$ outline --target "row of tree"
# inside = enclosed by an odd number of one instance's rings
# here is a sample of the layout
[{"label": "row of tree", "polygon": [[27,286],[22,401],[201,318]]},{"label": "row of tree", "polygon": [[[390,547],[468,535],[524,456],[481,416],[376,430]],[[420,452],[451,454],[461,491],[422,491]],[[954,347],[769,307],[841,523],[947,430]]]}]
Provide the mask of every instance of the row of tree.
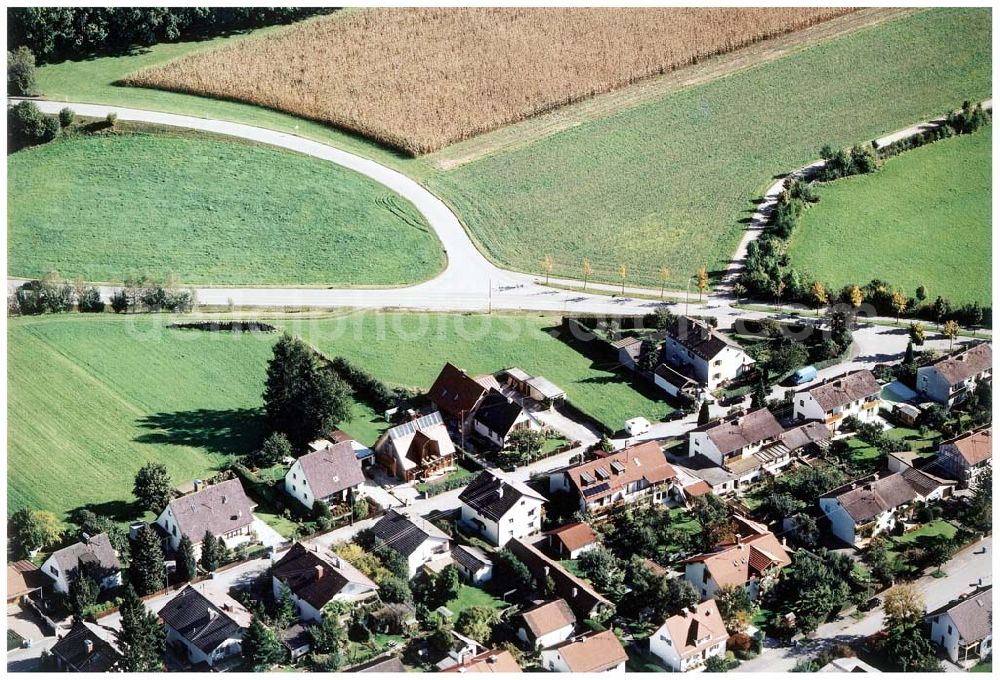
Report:
[{"label": "row of tree", "polygon": [[[8,314],[12,316],[68,312],[74,310],[84,313],[103,313],[107,307],[97,287],[86,284],[79,278],[72,283],[65,281],[55,272],[40,279],[26,282],[17,287],[8,297]],[[194,290],[177,288],[174,280],[170,277],[162,284],[144,277],[137,279],[129,277],[124,288],[116,290],[111,297],[110,308],[117,313],[136,312],[191,312],[195,304]]]}]

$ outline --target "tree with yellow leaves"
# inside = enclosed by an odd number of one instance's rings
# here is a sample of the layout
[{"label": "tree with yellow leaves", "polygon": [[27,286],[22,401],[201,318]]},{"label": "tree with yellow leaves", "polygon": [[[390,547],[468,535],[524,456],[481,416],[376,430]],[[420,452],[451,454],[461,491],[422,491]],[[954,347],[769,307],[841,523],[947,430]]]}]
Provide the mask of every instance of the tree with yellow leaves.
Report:
[{"label": "tree with yellow leaves", "polygon": [[942,330],[942,334],[949,339],[949,352],[953,347],[954,340],[959,334],[959,324],[953,319],[946,322]]},{"label": "tree with yellow leaves", "polygon": [[696,279],[696,284],[699,291],[699,302],[701,301],[703,292],[708,288],[709,278],[706,268],[704,267],[699,268],[695,275]]},{"label": "tree with yellow leaves", "polygon": [[627,268],[625,264],[620,264],[618,274],[622,281],[622,288],[621,292],[624,296],[625,288],[625,284],[627,273]]},{"label": "tree with yellow leaves", "polygon": [[549,276],[552,271],[554,266],[554,262],[552,257],[548,254],[544,256],[542,263],[542,267],[545,274],[545,282],[547,286],[549,280]]},{"label": "tree with yellow leaves", "polygon": [[901,314],[908,308],[908,301],[905,295],[901,291],[897,290],[892,293],[891,302],[893,308],[896,313],[896,319],[898,324]]},{"label": "tree with yellow leaves", "polygon": [[851,305],[855,310],[860,307],[864,299],[863,293],[858,285],[852,285],[849,290],[849,300]]},{"label": "tree with yellow leaves", "polygon": [[584,277],[584,285],[583,289],[586,290],[589,279],[593,272],[593,270],[589,259],[585,258],[584,257],[582,265],[582,270]]},{"label": "tree with yellow leaves", "polygon": [[810,295],[812,301],[816,307],[817,311],[817,317],[819,314],[819,310],[822,306],[827,304],[830,299],[823,283],[816,279],[811,286]]},{"label": "tree with yellow leaves", "polygon": [[661,284],[660,298],[663,298],[665,286],[670,276],[670,272],[669,268],[665,267],[661,267],[658,273],[658,278]]}]

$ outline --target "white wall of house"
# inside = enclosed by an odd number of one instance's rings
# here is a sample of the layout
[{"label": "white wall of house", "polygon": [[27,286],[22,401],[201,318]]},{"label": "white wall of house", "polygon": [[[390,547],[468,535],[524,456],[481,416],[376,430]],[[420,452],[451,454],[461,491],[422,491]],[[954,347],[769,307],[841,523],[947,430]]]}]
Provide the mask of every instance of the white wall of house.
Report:
[{"label": "white wall of house", "polygon": [[674,338],[668,337],[665,342],[665,351],[666,363],[676,366],[690,365],[699,382],[706,386],[709,391],[714,390],[722,384],[736,378],[748,369],[754,362],[746,353],[741,350],[731,346],[726,347],[708,362],[690,351]]},{"label": "white wall of house", "polygon": [[[718,448],[711,440],[706,432],[691,432],[689,443],[689,455],[692,456],[699,453],[707,457],[715,463],[720,466],[724,464],[725,458]],[[763,441],[753,443],[734,452],[728,453],[729,458],[744,457],[750,456],[760,450],[766,443],[770,443],[770,440],[761,440]]]},{"label": "white wall of house", "polygon": [[[293,592],[291,592],[291,599],[295,604],[298,611],[300,620],[305,621],[320,621],[322,618],[322,612],[314,607],[308,602],[301,598]],[[276,602],[280,599],[282,590],[282,582],[276,577],[272,576],[272,586],[273,596]]]},{"label": "white wall of house", "polygon": [[409,578],[413,578],[422,565],[444,556],[448,554],[450,549],[448,540],[434,537],[427,537],[421,545],[408,556],[406,556],[409,570]]},{"label": "white wall of house", "polygon": [[[571,636],[575,628],[575,624],[571,623],[563,627],[545,634],[534,640],[535,649],[544,649],[550,647],[566,640]],[[523,623],[518,630],[518,637],[522,640],[530,644],[532,643],[532,635]]]},{"label": "white wall of house", "polygon": [[[164,530],[168,537],[168,542],[171,550],[177,550],[182,536],[183,536],[170,507],[168,506],[159,515],[155,523]],[[203,537],[188,537],[199,546]],[[196,551],[200,551],[200,547],[196,547]]]},{"label": "white wall of house", "polygon": [[960,646],[960,635],[950,615],[945,612],[931,618],[931,638],[932,642],[942,647],[951,661],[956,663],[977,658],[984,658],[989,655],[992,649],[992,635],[989,635],[966,651],[962,650]]},{"label": "white wall of house", "polygon": [[698,591],[701,595],[702,601],[709,599],[714,599],[716,593],[718,589],[718,585],[707,570],[703,562],[690,563],[685,565],[685,579],[691,583]]},{"label": "white wall of house", "polygon": [[684,672],[701,668],[708,658],[725,655],[725,640],[701,651],[689,653],[682,658],[671,637],[666,625],[666,623],[649,638],[650,653],[659,659],[665,669],[675,672]]},{"label": "white wall of house", "polygon": [[[68,593],[71,580],[70,575],[61,569],[54,558],[50,557],[42,564],[41,569],[42,572],[53,579],[53,590],[60,593]],[[112,574],[106,576],[99,581],[98,585],[101,590],[104,590],[116,587],[122,584],[121,575],[121,571],[117,571]]]},{"label": "white wall of house", "polygon": [[[473,420],[473,426],[475,431],[492,442],[499,447],[503,448],[506,444],[506,436],[496,432],[489,428],[478,420]],[[510,433],[520,429],[527,429],[537,431],[541,429],[541,425],[522,410],[511,429]]]},{"label": "white wall of house", "polygon": [[831,530],[834,535],[843,541],[854,546],[856,539],[856,525],[854,519],[849,515],[836,498],[822,498],[819,502],[821,510],[822,510],[831,523]]},{"label": "white wall of house", "polygon": [[497,521],[481,515],[463,502],[461,509],[462,521],[470,526],[480,528],[480,534],[493,545],[501,547],[514,538],[522,538],[540,532],[541,528],[541,519],[543,502],[533,498],[522,497],[520,501],[514,506]]},{"label": "white wall of house", "polygon": [[877,394],[874,398],[876,402],[871,406],[872,398],[866,397],[836,408],[826,412],[809,392],[801,392],[794,395],[793,404],[793,415],[796,420],[821,420],[833,431],[837,431],[845,418],[853,416],[866,423],[875,421],[878,415]]},{"label": "white wall of house", "polygon": [[311,511],[316,498],[306,479],[301,463],[297,460],[290,468],[285,477],[285,489],[287,493],[298,501],[306,510]]},{"label": "white wall of house", "polygon": [[456,562],[455,565],[461,576],[473,585],[480,586],[491,580],[492,576],[492,565],[488,565],[480,568],[474,572],[461,565],[460,563]]},{"label": "white wall of house", "polygon": [[214,649],[210,654],[206,654],[171,627],[166,625],[166,637],[168,645],[179,641],[187,650],[188,658],[192,665],[204,662],[211,667],[229,657],[241,654],[241,638],[232,638],[227,640]]}]

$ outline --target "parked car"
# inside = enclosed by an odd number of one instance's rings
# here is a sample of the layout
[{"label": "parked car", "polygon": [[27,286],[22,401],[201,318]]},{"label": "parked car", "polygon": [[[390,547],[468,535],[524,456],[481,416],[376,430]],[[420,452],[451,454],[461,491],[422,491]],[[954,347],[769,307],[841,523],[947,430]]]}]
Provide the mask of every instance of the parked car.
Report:
[{"label": "parked car", "polygon": [[792,381],[794,385],[801,385],[814,380],[817,376],[817,369],[813,366],[808,366],[799,369],[792,375]]},{"label": "parked car", "polygon": [[882,600],[877,597],[873,597],[863,604],[859,609],[866,612],[877,608],[882,605]]}]

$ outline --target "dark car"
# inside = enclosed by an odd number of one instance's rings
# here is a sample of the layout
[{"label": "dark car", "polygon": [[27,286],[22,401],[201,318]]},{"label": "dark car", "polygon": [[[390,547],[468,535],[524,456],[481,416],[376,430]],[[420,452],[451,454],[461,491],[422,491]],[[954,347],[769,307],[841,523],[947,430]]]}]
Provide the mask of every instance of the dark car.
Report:
[{"label": "dark car", "polygon": [[882,605],[882,600],[877,597],[873,597],[863,604],[859,609],[866,612],[877,608]]}]

